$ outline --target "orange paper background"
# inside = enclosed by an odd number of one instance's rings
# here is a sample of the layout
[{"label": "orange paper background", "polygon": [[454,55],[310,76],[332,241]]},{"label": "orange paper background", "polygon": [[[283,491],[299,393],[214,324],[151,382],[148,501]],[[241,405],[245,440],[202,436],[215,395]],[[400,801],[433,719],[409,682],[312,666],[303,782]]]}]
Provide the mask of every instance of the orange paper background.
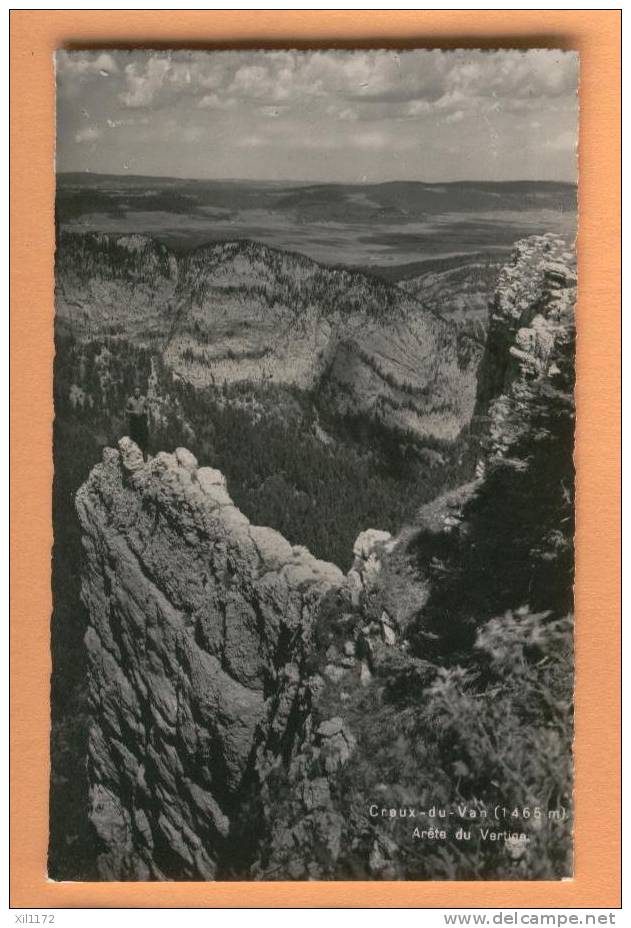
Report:
[{"label": "orange paper background", "polygon": [[[13,11],[11,15],[11,475],[11,904],[15,907],[190,907],[238,906],[617,907],[620,903],[620,742],[620,518],[620,54],[621,12],[616,10],[272,11],[78,11]],[[166,47],[500,47],[550,47],[578,49],[581,55],[580,186],[576,465],[577,469],[576,685],[576,847],[574,880],[561,882],[408,883],[52,883],[45,878],[48,832],[51,520],[54,197],[54,85],[52,55],[58,47],[103,47]]]}]

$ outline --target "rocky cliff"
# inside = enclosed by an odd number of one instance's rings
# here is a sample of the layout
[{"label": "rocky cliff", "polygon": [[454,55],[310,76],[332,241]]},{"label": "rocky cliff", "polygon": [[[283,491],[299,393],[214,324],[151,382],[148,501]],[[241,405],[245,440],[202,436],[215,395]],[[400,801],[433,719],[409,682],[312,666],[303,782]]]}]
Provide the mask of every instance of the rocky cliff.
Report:
[{"label": "rocky cliff", "polygon": [[[314,559],[305,548],[292,547],[274,530],[254,526],[233,506],[220,472],[198,466],[192,455],[182,449],[172,455],[160,453],[147,465],[134,444],[123,438],[118,452],[109,448],[76,498],[83,535],[85,570],[81,595],[91,617],[87,635],[92,720],[89,753],[91,820],[101,843],[99,870],[103,878],[130,879],[174,878],[213,879],[232,854],[231,818],[246,800],[262,769],[291,754],[294,740],[306,738],[312,694],[305,660],[310,651],[313,625],[322,601],[343,583],[338,567]],[[247,858],[248,848],[236,850]]]},{"label": "rocky cliff", "polygon": [[518,243],[499,275],[495,295],[489,311],[489,335],[479,371],[478,393],[471,434],[479,455],[475,479],[422,506],[415,520],[401,535],[391,557],[384,562],[384,585],[396,589],[398,598],[405,603],[411,595],[400,592],[400,562],[411,561],[416,565],[411,586],[417,606],[402,617],[416,651],[434,659],[464,659],[474,644],[478,628],[492,616],[525,603],[559,616],[572,612],[574,497],[574,469],[573,465],[576,260],[562,238],[551,234],[531,237]]},{"label": "rocky cliff", "polygon": [[518,381],[531,381],[538,375],[554,379],[559,373],[550,361],[552,353],[566,343],[568,335],[573,333],[574,320],[573,313],[576,296],[576,257],[560,236],[551,233],[541,236],[532,236],[517,243],[509,261],[500,271],[489,313],[489,327],[485,350],[479,369],[475,417],[497,415],[492,409],[493,401],[502,394],[508,394]]},{"label": "rocky cliff", "polygon": [[[90,616],[86,641],[90,670],[91,722],[89,772],[92,825],[99,838],[99,874],[112,879],[555,878],[569,874],[569,826],[538,832],[499,856],[496,847],[473,843],[465,849],[411,843],[401,823],[374,821],[372,804],[476,802],[485,788],[501,803],[545,793],[553,804],[570,805],[571,672],[572,492],[574,260],[560,239],[546,235],[521,242],[501,275],[491,314],[476,407],[482,452],[477,480],[432,503],[397,538],[372,530],[359,537],[348,576],[269,529],[253,526],[233,505],[221,473],[200,466],[184,448],[145,462],[128,438],[108,450],[76,497],[84,544],[83,598]],[[511,744],[510,770],[502,752]]]},{"label": "rocky cliff", "polygon": [[196,387],[240,383],[288,385],[315,393],[332,413],[371,417],[418,435],[453,440],[471,417],[475,400],[476,369],[482,352],[479,344],[395,286],[350,270],[322,266],[307,258],[248,241],[217,243],[179,256],[146,236],[62,235],[56,255],[56,316],[58,329],[85,340],[103,338],[127,340],[158,353],[175,376]]}]

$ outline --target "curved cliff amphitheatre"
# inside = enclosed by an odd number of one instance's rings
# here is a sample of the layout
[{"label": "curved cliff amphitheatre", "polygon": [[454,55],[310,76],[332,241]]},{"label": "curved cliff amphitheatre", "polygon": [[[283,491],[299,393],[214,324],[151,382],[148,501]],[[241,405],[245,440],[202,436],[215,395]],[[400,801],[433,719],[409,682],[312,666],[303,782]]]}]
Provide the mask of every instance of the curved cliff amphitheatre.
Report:
[{"label": "curved cliff amphitheatre", "polygon": [[245,382],[284,385],[319,393],[335,413],[378,416],[395,428],[452,441],[471,417],[475,396],[475,372],[481,351],[479,342],[395,286],[357,272],[320,265],[301,255],[281,252],[255,242],[230,242],[204,246],[180,256],[151,238],[139,235],[63,234],[58,245],[57,320],[61,332],[67,329],[80,339],[117,339],[158,352],[171,374],[198,388]]},{"label": "curved cliff amphitheatre", "polygon": [[50,836],[47,874],[52,881],[559,880],[572,876],[574,340],[578,54],[554,49],[466,50],[88,50],[58,52],[55,304]]},{"label": "curved cliff amphitheatre", "polygon": [[[488,315],[479,331],[442,317],[397,285],[250,242],[220,243],[181,254],[145,236],[62,235],[57,251],[57,441],[74,436],[72,455],[57,462],[57,542],[78,553],[71,566],[57,551],[57,640],[75,662],[74,729],[59,715],[57,756],[75,758],[74,807],[60,786],[57,803],[76,810],[70,822],[88,874],[102,880],[558,878],[571,870],[569,823],[512,829],[501,853],[477,831],[466,846],[416,841],[399,808],[457,808],[477,801],[482,783],[493,780],[494,799],[510,804],[518,794],[552,806],[570,807],[573,351],[574,257],[564,238],[550,234],[523,239],[498,271]],[[120,405],[139,375],[147,378],[153,425],[149,460],[124,434]],[[60,873],[76,865],[70,851],[57,857]],[[369,811],[373,805],[395,811],[377,822]],[[511,767],[495,744],[511,743]]]}]

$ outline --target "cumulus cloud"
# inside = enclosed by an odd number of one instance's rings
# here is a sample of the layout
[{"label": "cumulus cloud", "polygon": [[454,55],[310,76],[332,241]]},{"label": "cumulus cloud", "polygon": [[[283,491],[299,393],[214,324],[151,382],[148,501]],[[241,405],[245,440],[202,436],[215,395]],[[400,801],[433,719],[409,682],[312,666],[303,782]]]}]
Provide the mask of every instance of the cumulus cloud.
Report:
[{"label": "cumulus cloud", "polygon": [[260,107],[259,111],[263,116],[271,118],[277,118],[289,112],[290,108],[289,106],[281,105],[264,105]]},{"label": "cumulus cloud", "polygon": [[373,105],[389,104],[395,118],[416,117],[437,109],[456,108],[465,99],[475,107],[483,100],[528,101],[542,97],[552,98],[576,92],[579,59],[576,54],[542,50],[485,52],[468,49],[446,53],[436,50],[402,52],[364,51],[351,54],[327,50],[310,52],[192,53],[186,52],[154,53],[60,53],[57,67],[64,80],[103,73],[120,76],[119,103],[126,108],[160,107],[190,96],[199,108],[230,109],[239,104],[286,105],[322,101],[324,106],[338,103],[336,118],[365,118]]},{"label": "cumulus cloud", "polygon": [[376,149],[381,149],[386,147],[389,143],[389,137],[382,132],[378,131],[367,131],[356,134],[353,138],[355,145],[361,148]]},{"label": "cumulus cloud", "polygon": [[139,116],[119,118],[114,119],[107,117],[105,121],[107,128],[112,129],[116,129],[124,127],[140,126],[149,124],[149,117],[145,115],[146,116]]},{"label": "cumulus cloud", "polygon": [[71,100],[79,97],[83,91],[86,84],[92,84],[98,81],[102,82],[106,80],[110,82],[116,79],[119,73],[119,67],[113,54],[102,52],[76,52],[58,51],[55,56],[56,76],[58,90],[60,97]]},{"label": "cumulus cloud", "polygon": [[125,74],[127,89],[119,94],[119,101],[128,108],[147,107],[154,103],[155,95],[162,87],[170,68],[170,61],[165,58],[149,58],[143,67],[136,63],[130,63],[125,68]]},{"label": "cumulus cloud", "polygon": [[450,89],[459,89],[467,96],[483,96],[524,98],[529,97],[553,97],[568,93],[576,92],[578,79],[578,54],[571,52],[552,51],[545,49],[532,49],[524,52],[505,51],[476,53],[473,58],[470,53],[461,52],[456,53],[459,59],[449,78]]},{"label": "cumulus cloud", "polygon": [[455,110],[444,118],[444,124],[450,125],[451,124],[455,124],[462,121],[465,117],[465,112],[462,110]]},{"label": "cumulus cloud", "polygon": [[76,143],[91,143],[96,141],[101,138],[102,133],[100,129],[96,127],[90,126],[76,132],[74,138]]},{"label": "cumulus cloud", "polygon": [[103,52],[98,53],[58,51],[56,55],[56,67],[58,76],[67,79],[79,79],[92,76],[106,77],[117,74],[119,69],[115,59],[112,54]]},{"label": "cumulus cloud", "polygon": [[320,151],[329,153],[321,170],[347,172],[373,170],[384,173],[387,152],[402,159],[400,170],[420,174],[435,160],[440,178],[448,170],[462,176],[472,168],[464,153],[462,167],[454,167],[459,148],[447,165],[439,154],[454,144],[454,134],[467,125],[467,146],[477,145],[479,163],[486,172],[491,149],[506,159],[508,174],[517,169],[509,153],[520,153],[532,140],[532,123],[539,123],[540,153],[546,152],[550,164],[567,165],[554,171],[568,176],[575,166],[569,152],[574,142],[577,113],[578,55],[551,50],[501,51],[460,50],[446,53],[438,50],[348,52],[320,50],[316,51],[172,52],[62,52],[57,57],[60,151],[66,138],[75,166],[83,154],[95,170],[95,142],[102,126],[102,142],[97,151],[99,160],[127,161],[132,152],[138,163],[147,162],[147,173],[196,172],[197,168],[187,150],[203,139],[213,151],[212,170],[239,171],[242,177],[263,170],[284,172],[282,176],[301,176],[301,164],[316,163]]},{"label": "cumulus cloud", "polygon": [[202,98],[207,95],[211,100],[214,95],[207,92],[217,90],[225,81],[225,70],[217,60],[217,55],[180,53],[147,53],[146,57],[129,62],[124,69],[125,88],[120,92],[118,99],[123,107],[131,108],[162,107],[182,97]]},{"label": "cumulus cloud", "polygon": [[215,93],[205,95],[199,99],[197,106],[202,109],[231,110],[236,108],[237,104],[236,99],[218,95]]},{"label": "cumulus cloud", "polygon": [[271,144],[271,140],[257,135],[248,135],[237,139],[236,143],[238,147],[247,149],[250,148],[257,148]]},{"label": "cumulus cloud", "polygon": [[546,140],[544,144],[545,148],[552,151],[566,151],[570,152],[576,150],[577,140],[576,133],[571,131],[566,131]]}]

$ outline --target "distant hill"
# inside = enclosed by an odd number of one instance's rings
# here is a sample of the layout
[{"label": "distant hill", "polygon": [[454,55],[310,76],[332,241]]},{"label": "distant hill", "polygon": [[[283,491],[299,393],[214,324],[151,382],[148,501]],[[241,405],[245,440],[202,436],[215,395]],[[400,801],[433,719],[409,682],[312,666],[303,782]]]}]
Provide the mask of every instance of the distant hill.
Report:
[{"label": "distant hill", "polygon": [[57,223],[66,231],[98,231],[118,234],[145,233],[180,251],[217,241],[253,239],[284,250],[297,251],[324,263],[366,267],[380,275],[396,274],[396,268],[424,260],[483,251],[506,257],[517,240],[535,232],[551,231],[573,238],[576,224],[576,186],[572,184],[528,181],[498,182],[462,181],[440,184],[407,181],[375,184],[314,184],[295,182],[225,181],[74,173],[57,175]]},{"label": "distant hill", "polygon": [[235,210],[246,208],[268,209],[278,212],[297,210],[305,215],[325,212],[328,219],[344,210],[343,218],[348,220],[350,214],[358,217],[386,211],[392,216],[406,217],[449,210],[457,211],[518,210],[537,208],[574,211],[576,207],[576,184],[547,181],[458,181],[447,183],[426,183],[418,181],[397,181],[375,184],[339,184],[228,180],[204,180],[140,176],[75,173],[62,173],[57,176],[58,206],[61,220],[86,210],[101,200],[114,210],[126,210],[130,205],[147,210],[163,208],[165,196],[176,203],[179,198],[198,209],[213,207]]},{"label": "distant hill", "polygon": [[475,375],[482,347],[399,288],[357,272],[324,267],[301,255],[281,252],[255,242],[223,242],[179,255],[146,236],[61,235],[57,252],[57,325],[84,340],[107,337],[146,346],[162,356],[168,368],[183,380],[199,388],[241,382],[288,385],[316,392],[329,410],[346,415],[367,415],[393,428],[452,441],[470,419],[475,401]]},{"label": "distant hill", "polygon": [[408,181],[397,181],[387,183],[367,185],[359,184],[353,185],[341,184],[302,186],[290,191],[277,201],[280,208],[295,208],[312,215],[326,211],[327,217],[342,210],[353,215],[364,215],[368,212],[394,219],[423,218],[424,214],[448,211],[485,211],[522,210],[531,208],[574,209],[576,194],[575,185],[552,182],[479,182],[471,181],[434,184]]}]

